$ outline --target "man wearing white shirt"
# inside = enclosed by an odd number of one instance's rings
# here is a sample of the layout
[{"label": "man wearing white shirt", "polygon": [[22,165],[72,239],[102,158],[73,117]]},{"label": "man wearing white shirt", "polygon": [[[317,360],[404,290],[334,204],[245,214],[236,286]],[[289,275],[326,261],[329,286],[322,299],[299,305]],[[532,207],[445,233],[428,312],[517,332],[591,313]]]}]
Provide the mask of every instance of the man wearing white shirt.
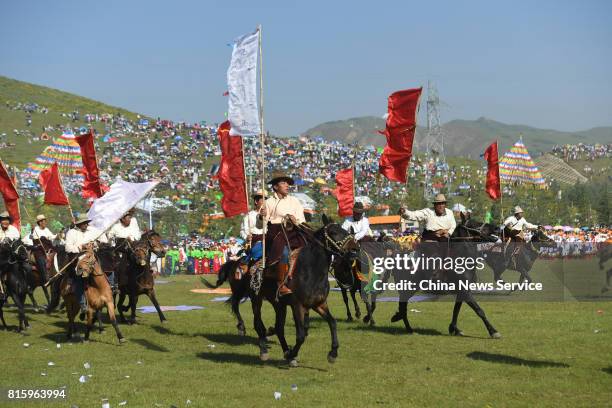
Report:
[{"label": "man wearing white shirt", "polygon": [[[136,220],[133,216],[133,210],[130,210],[115,224],[111,228],[108,234],[109,239],[115,242],[116,249],[115,256],[120,258],[116,260],[116,265],[123,267],[127,266],[119,259],[128,256],[128,250],[126,243],[132,242],[140,240],[142,234],[139,228]],[[136,283],[135,274],[136,272],[129,269],[117,272],[119,282],[115,282],[117,277],[115,273],[111,273],[111,285],[115,291],[117,283],[123,284],[122,278],[127,274],[129,290],[132,294],[135,290]]]},{"label": "man wearing white shirt", "polygon": [[20,234],[18,229],[11,224],[12,220],[8,212],[6,211],[0,214],[0,243],[7,242],[20,239]]},{"label": "man wearing white shirt", "polygon": [[367,241],[372,240],[372,236],[369,224],[368,218],[364,215],[365,209],[362,202],[355,202],[353,209],[353,216],[346,218],[342,225],[343,229],[350,232],[352,226],[356,241]]},{"label": "man wearing white shirt", "polygon": [[84,282],[81,276],[76,274],[76,262],[72,260],[79,256],[85,249],[87,245],[91,244],[95,241],[106,244],[108,240],[104,233],[94,228],[89,226],[90,220],[85,213],[77,218],[75,222],[75,228],[69,230],[66,236],[65,250],[70,256],[70,261],[73,262],[71,269],[72,273],[75,291],[75,295],[79,301],[81,312],[81,320],[87,310],[84,293]]},{"label": "man wearing white shirt", "polygon": [[35,259],[37,268],[43,282],[47,282],[47,251],[53,249],[52,242],[57,236],[50,231],[47,227],[47,220],[45,215],[41,214],[36,217],[36,226],[31,234],[34,246],[33,252]]},{"label": "man wearing white shirt", "polygon": [[128,212],[116,223],[111,228],[108,233],[108,238],[112,240],[115,239],[119,239],[133,241],[131,242],[140,240],[142,234],[138,226],[138,224],[135,218],[133,218],[132,213]]},{"label": "man wearing white shirt", "polygon": [[523,231],[536,230],[539,226],[529,223],[523,216],[523,209],[519,206],[514,207],[514,215],[507,218],[504,222],[504,236],[507,243],[504,253],[509,263],[511,262],[511,256],[519,247],[522,243],[526,242],[525,236]]},{"label": "man wearing white shirt", "polygon": [[254,203],[254,209],[249,212],[244,218],[242,222],[240,233],[241,237],[251,246],[252,246],[256,243],[261,241],[263,237],[263,229],[257,227],[257,221],[261,208],[264,204],[264,198],[263,194],[258,193],[253,195]]},{"label": "man wearing white shirt", "polygon": [[436,241],[438,242],[447,241],[453,233],[456,227],[456,221],[452,211],[446,208],[446,197],[442,194],[437,194],[433,202],[433,209],[429,208],[415,211],[408,211],[403,207],[400,208],[400,216],[406,219],[415,220],[424,225],[424,229],[422,235],[423,241]]}]

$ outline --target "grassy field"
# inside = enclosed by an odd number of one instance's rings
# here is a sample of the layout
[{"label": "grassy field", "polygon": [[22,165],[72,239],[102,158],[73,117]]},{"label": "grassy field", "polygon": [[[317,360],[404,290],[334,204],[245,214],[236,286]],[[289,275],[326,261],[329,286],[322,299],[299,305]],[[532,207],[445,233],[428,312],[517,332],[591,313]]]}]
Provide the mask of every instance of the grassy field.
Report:
[{"label": "grassy field", "polygon": [[[110,326],[103,334],[92,333],[92,341],[86,344],[65,342],[65,316],[30,312],[32,329],[25,335],[0,330],[2,368],[0,387],[66,387],[70,400],[45,406],[101,407],[101,398],[108,398],[112,407],[126,400],[126,407],[289,406],[351,407],[356,406],[472,406],[476,407],[523,406],[609,406],[612,395],[612,344],[611,339],[612,303],[601,300],[593,302],[519,302],[511,295],[504,301],[480,301],[491,321],[504,337],[500,340],[490,339],[479,319],[465,306],[458,324],[467,336],[460,339],[446,335],[453,304],[445,301],[416,303],[409,306],[411,320],[417,334],[405,335],[400,324],[388,322],[396,307],[396,303],[378,303],[377,327],[371,328],[361,323],[345,321],[346,316],[339,292],[331,292],[330,299],[331,309],[338,320],[340,346],[338,361],[332,365],[326,359],[330,341],[327,325],[320,318],[313,318],[311,331],[300,355],[300,368],[289,368],[281,359],[281,352],[276,340],[271,343],[271,361],[259,362],[249,303],[242,306],[248,329],[246,338],[237,334],[235,322],[226,305],[211,300],[216,296],[192,293],[189,289],[203,287],[196,276],[176,276],[157,286],[162,305],[202,305],[204,310],[185,312],[166,312],[169,322],[161,326],[156,314],[139,314],[139,325],[121,327],[129,342],[120,346]],[[271,309],[267,304],[264,308],[264,320],[269,325],[274,321]],[[534,275],[537,281],[548,269],[541,260]],[[6,315],[9,325],[16,325],[14,310],[10,308]],[[39,403],[8,404],[0,402],[0,406],[43,406]],[[288,335],[293,343],[293,324],[288,321]],[[92,374],[86,383],[79,383],[79,376]],[[274,401],[274,391],[282,394],[280,401]],[[508,281],[516,281],[516,276],[505,276]],[[91,369],[84,369],[84,362],[90,363]]]}]

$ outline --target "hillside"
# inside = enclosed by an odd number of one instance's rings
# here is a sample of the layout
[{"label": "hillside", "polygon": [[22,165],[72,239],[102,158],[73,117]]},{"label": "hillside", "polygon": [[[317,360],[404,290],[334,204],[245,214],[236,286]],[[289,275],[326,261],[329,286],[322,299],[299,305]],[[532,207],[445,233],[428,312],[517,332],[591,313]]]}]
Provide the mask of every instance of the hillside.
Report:
[{"label": "hillside", "polygon": [[[476,120],[454,120],[444,124],[446,154],[449,156],[458,155],[477,158],[491,141],[497,139],[503,152],[507,150],[518,138],[519,134],[523,134],[523,139],[533,156],[538,156],[537,152],[547,152],[556,144],[597,143],[612,143],[612,127],[601,127],[579,132],[565,132],[547,129],[541,129],[523,125],[511,125],[484,118],[480,118]],[[375,132],[384,128],[385,122],[382,118],[367,116],[345,120],[322,123],[306,131],[303,135],[314,136],[320,136],[327,140],[336,140],[348,143],[357,143],[361,145],[384,146],[385,138]],[[422,142],[425,134],[425,129],[418,126],[415,141],[415,147],[418,152],[423,150]]]}]

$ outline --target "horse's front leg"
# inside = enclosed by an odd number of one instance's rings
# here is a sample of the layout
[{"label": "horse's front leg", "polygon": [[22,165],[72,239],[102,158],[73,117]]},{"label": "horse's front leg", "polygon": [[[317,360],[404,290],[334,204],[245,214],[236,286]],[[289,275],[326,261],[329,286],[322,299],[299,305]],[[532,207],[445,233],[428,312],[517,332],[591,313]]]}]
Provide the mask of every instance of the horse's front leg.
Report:
[{"label": "horse's front leg", "polygon": [[156,293],[154,288],[149,291],[147,291],[147,295],[153,304],[158,314],[161,324],[166,323],[167,319],[165,317],[156,297]]},{"label": "horse's front leg", "polygon": [[281,301],[274,304],[275,314],[275,331],[283,352],[283,355],[286,357],[289,351],[289,347],[286,340],[284,330],[286,319],[286,311],[287,305]]},{"label": "horse's front leg", "polygon": [[449,334],[456,336],[463,336],[463,332],[457,327],[458,316],[463,302],[461,299],[459,292],[456,296],[456,299],[453,310],[452,320],[449,326]]},{"label": "horse's front leg", "polygon": [[262,302],[262,298],[256,295],[251,297],[251,302],[254,320],[254,327],[256,332],[258,336],[258,343],[260,350],[260,359],[263,361],[267,361],[269,357],[268,347],[266,341],[266,329],[261,316]]},{"label": "horse's front leg", "polygon": [[465,301],[474,311],[481,319],[485,325],[488,331],[489,335],[493,338],[497,339],[501,338],[501,334],[496,330],[488,320],[483,309],[478,305],[471,292],[467,291],[464,294]]},{"label": "horse's front leg", "polygon": [[351,295],[355,310],[355,315],[358,320],[361,316],[361,312],[358,303],[356,299],[356,292],[360,289],[360,283],[358,283],[359,286],[354,286],[351,290]]},{"label": "horse's front leg", "polygon": [[328,354],[328,363],[334,363],[338,355],[339,342],[338,341],[337,334],[336,321],[331,314],[328,307],[327,302],[313,309],[322,317],[322,318],[326,320],[329,326],[331,335],[331,349]]},{"label": "horse's front leg", "polygon": [[353,321],[353,320],[350,309],[349,304],[348,298],[347,291],[344,287],[341,287],[341,292],[344,303],[346,308],[347,314],[347,321],[349,322]]},{"label": "horse's front leg", "polygon": [[297,368],[297,356],[301,347],[304,342],[306,338],[306,330],[304,320],[307,310],[303,305],[294,302],[292,306],[292,310],[296,331],[296,342],[294,347],[290,351],[286,357],[290,365]]}]

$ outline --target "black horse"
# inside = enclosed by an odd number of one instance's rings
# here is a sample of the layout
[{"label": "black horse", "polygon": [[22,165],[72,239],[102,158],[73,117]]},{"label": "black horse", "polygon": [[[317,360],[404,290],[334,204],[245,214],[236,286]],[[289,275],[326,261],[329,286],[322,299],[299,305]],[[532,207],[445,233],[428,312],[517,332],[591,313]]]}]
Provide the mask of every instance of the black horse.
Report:
[{"label": "black horse", "polygon": [[5,322],[2,309],[7,297],[10,296],[18,310],[19,324],[17,331],[19,332],[30,327],[24,308],[25,299],[28,292],[28,285],[26,280],[26,276],[31,266],[28,261],[28,254],[21,240],[15,240],[7,243],[0,244],[0,277],[3,293],[0,293],[0,319],[4,328],[8,328]]},{"label": "black horse", "polygon": [[492,268],[494,275],[494,281],[502,280],[501,276],[506,269],[514,270],[520,273],[519,281],[533,282],[529,273],[540,253],[540,248],[547,246],[556,246],[555,242],[545,234],[543,228],[539,227],[535,232],[529,242],[525,243],[519,243],[518,249],[509,262],[504,250],[504,245],[497,245],[486,251],[486,263]]},{"label": "black horse", "polygon": [[[484,312],[475,299],[470,289],[467,285],[476,281],[476,263],[469,265],[465,264],[459,269],[459,263],[460,258],[477,260],[480,254],[476,243],[497,241],[497,237],[493,235],[494,230],[491,225],[471,220],[469,224],[464,218],[462,223],[458,225],[447,243],[422,243],[416,254],[425,253],[430,256],[439,256],[445,260],[452,259],[453,269],[441,273],[434,268],[418,268],[413,274],[403,269],[394,268],[391,272],[396,283],[404,281],[414,283],[416,290],[405,290],[399,291],[399,301],[398,310],[392,318],[392,322],[403,321],[407,332],[411,334],[413,330],[408,320],[407,309],[408,300],[418,291],[440,294],[455,293],[455,298],[452,319],[448,329],[451,335],[460,336],[464,333],[457,327],[457,322],[462,303],[467,303],[482,320],[491,338],[501,338],[500,334],[489,321]],[[422,283],[435,282],[437,286],[432,290],[422,288]]]},{"label": "black horse", "polygon": [[[291,366],[297,366],[297,355],[308,334],[308,313],[311,309],[318,313],[329,325],[331,336],[331,349],[328,354],[328,361],[333,363],[337,357],[339,344],[337,339],[336,322],[329,310],[327,303],[327,297],[330,289],[328,276],[332,255],[343,256],[350,254],[357,256],[358,245],[353,235],[342,229],[340,225],[334,223],[327,216],[323,215],[324,226],[316,231],[308,234],[307,244],[301,249],[297,258],[293,279],[288,283],[288,287],[292,290],[292,294],[277,298],[277,284],[276,277],[268,277],[264,272],[259,290],[254,292],[250,285],[241,285],[236,292],[232,293],[230,301],[232,304],[248,296],[252,299],[252,305],[255,329],[258,335],[258,342],[260,350],[260,359],[264,361],[269,358],[267,342],[267,332],[261,317],[262,300],[267,299],[273,306],[275,310],[275,331],[284,354]],[[293,348],[289,347],[285,338],[284,331],[287,306],[291,307],[296,329],[296,343]],[[347,277],[336,275],[337,279],[342,280]],[[248,294],[249,290],[254,293]]]}]

